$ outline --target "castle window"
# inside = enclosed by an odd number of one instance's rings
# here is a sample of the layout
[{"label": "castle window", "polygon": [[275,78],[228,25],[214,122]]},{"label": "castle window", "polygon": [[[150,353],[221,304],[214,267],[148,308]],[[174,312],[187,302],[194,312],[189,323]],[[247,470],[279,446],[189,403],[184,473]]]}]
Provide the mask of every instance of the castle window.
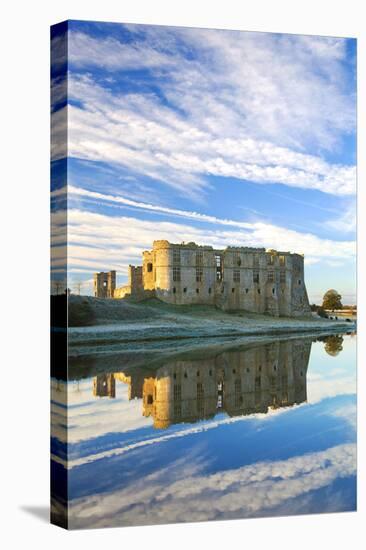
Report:
[{"label": "castle window", "polygon": [[186,294],[187,290],[186,286],[183,290],[184,294],[185,292]]},{"label": "castle window", "polygon": [[261,386],[261,378],[262,377],[258,376],[256,377],[255,378],[255,390],[259,390]]},{"label": "castle window", "polygon": [[175,372],[173,375],[174,380],[175,379],[176,379],[177,376]]},{"label": "castle window", "polygon": [[246,295],[247,293],[248,295],[249,290],[247,287],[245,290]]},{"label": "castle window", "polygon": [[299,279],[298,281],[298,285],[301,285],[301,280]]},{"label": "castle window", "polygon": [[199,267],[197,268],[196,269],[196,282],[202,282],[203,276],[203,269]]},{"label": "castle window", "polygon": [[200,371],[198,370],[196,374],[197,374],[197,377],[201,376],[200,375]]},{"label": "castle window", "polygon": [[274,271],[268,271],[268,282],[274,282]]},{"label": "castle window", "polygon": [[153,397],[150,393],[148,396],[147,394],[147,404],[149,405],[153,404]]},{"label": "castle window", "polygon": [[208,290],[208,292],[210,295],[212,291],[211,286]]},{"label": "castle window", "polygon": [[176,282],[180,282],[181,278],[181,272],[180,267],[173,267],[173,281]]},{"label": "castle window", "polygon": [[261,294],[261,290],[258,288],[257,290],[258,294]]},{"label": "castle window", "polygon": [[235,288],[232,288],[232,293],[236,292],[235,291]]},{"label": "castle window", "polygon": [[285,266],[285,256],[281,255],[279,257],[279,262],[280,266]]},{"label": "castle window", "polygon": [[236,282],[240,282],[240,270],[238,269],[234,269],[233,272],[233,281]]},{"label": "castle window", "polygon": [[216,274],[216,279],[217,281],[221,281],[222,279],[222,259],[221,255],[217,254],[215,254],[215,258]]},{"label": "castle window", "polygon": [[234,255],[234,265],[239,266],[241,266],[241,261],[240,254],[239,252],[235,252]]},{"label": "castle window", "polygon": [[149,262],[148,264],[147,262],[147,272],[152,272],[153,268],[153,264]]},{"label": "castle window", "polygon": [[236,374],[236,369],[233,369],[232,372],[234,374]]},{"label": "castle window", "polygon": [[254,255],[253,258],[253,266],[255,267],[259,267],[259,257],[258,255]]},{"label": "castle window", "polygon": [[196,265],[201,266],[199,265],[203,265],[203,251],[197,251],[196,254]]},{"label": "castle window", "polygon": [[196,288],[196,293],[199,294],[199,288]]},{"label": "castle window", "polygon": [[274,258],[272,254],[267,254],[267,265],[273,265],[274,261]]},{"label": "castle window", "polygon": [[259,270],[253,270],[253,282],[255,283],[259,283]]},{"label": "castle window", "polygon": [[280,271],[280,283],[285,283],[286,281],[286,272],[284,271]]},{"label": "castle window", "polygon": [[275,288],[272,288],[272,293],[274,296],[275,292]]},{"label": "castle window", "polygon": [[212,370],[209,370],[209,376],[212,376]]},{"label": "castle window", "polygon": [[103,287],[107,287],[107,281],[103,281]]},{"label": "castle window", "polygon": [[173,263],[175,264],[179,264],[181,259],[180,253],[180,249],[173,249]]},{"label": "castle window", "polygon": [[173,287],[173,292],[175,295],[176,291],[176,287]]}]

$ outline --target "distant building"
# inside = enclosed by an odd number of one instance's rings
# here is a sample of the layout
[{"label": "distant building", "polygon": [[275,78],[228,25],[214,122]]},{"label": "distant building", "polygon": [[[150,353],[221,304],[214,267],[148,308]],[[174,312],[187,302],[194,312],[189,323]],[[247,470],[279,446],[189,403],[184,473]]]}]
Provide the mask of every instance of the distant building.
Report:
[{"label": "distant building", "polygon": [[112,271],[108,272],[100,272],[94,274],[94,296],[100,298],[113,298],[116,286],[116,271]]},{"label": "distant building", "polygon": [[266,313],[276,316],[310,316],[311,312],[304,279],[304,255],[261,248],[239,247],[228,247],[224,249],[215,249],[210,246],[200,246],[194,243],[173,244],[165,240],[154,241],[152,250],[143,252],[142,266],[129,266],[129,279],[128,284],[114,291],[114,298],[123,298],[129,296],[140,298],[155,296],[163,302],[180,305],[197,304],[215,306],[227,311],[243,310],[259,313]]}]

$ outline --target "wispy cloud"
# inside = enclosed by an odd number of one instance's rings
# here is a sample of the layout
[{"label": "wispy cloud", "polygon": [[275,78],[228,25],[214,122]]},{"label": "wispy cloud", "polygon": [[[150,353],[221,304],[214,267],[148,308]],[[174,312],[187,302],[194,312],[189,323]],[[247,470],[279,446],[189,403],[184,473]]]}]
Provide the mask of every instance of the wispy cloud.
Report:
[{"label": "wispy cloud", "polygon": [[[346,84],[344,60],[346,52],[345,39],[190,29],[180,29],[129,25],[130,39],[125,41],[110,37],[98,38],[76,31],[70,32],[69,53],[72,70],[69,79],[69,99],[77,102],[69,110],[69,154],[80,158],[114,163],[163,182],[194,198],[207,184],[207,178],[212,175],[236,178],[259,183],[281,183],[287,186],[318,190],[337,195],[349,195],[355,193],[355,167],[327,162],[316,152],[337,147],[343,136],[355,131],[354,88]],[[113,89],[113,74],[137,69],[147,71],[154,88],[142,92]],[[96,67],[104,69],[104,78],[97,79],[85,71]]]},{"label": "wispy cloud", "polygon": [[198,123],[162,105],[156,97],[131,94],[117,96],[92,81],[89,76],[75,77],[70,78],[69,98],[83,103],[83,108],[69,106],[69,154],[75,157],[118,164],[128,168],[132,171],[161,181],[179,190],[196,194],[209,183],[204,178],[211,175],[229,177],[260,183],[281,183],[288,186],[316,190],[337,195],[349,195],[355,192],[355,168],[351,166],[333,165],[316,156],[299,152],[273,143],[250,137],[251,133],[239,132],[234,120],[231,132],[210,131]]},{"label": "wispy cloud", "polygon": [[[286,228],[260,222],[244,223],[245,227],[235,227],[235,221],[227,220],[215,221],[210,228],[207,218],[201,219],[198,213],[182,211],[182,217],[190,218],[195,225],[177,221],[145,220],[130,216],[110,216],[72,207],[68,212],[68,269],[72,279],[83,271],[86,275],[96,271],[116,269],[120,277],[126,277],[129,264],[140,265],[142,252],[151,248],[153,240],[165,239],[176,243],[193,241],[199,244],[211,245],[215,248],[224,248],[228,246],[261,246],[267,248],[304,253],[307,265],[322,262],[337,260],[340,264],[348,263],[355,258],[355,243],[351,241],[335,241],[320,238],[315,235],[297,232]],[[56,245],[52,268],[63,267],[65,260],[65,250],[60,242],[60,250],[58,255]],[[57,220],[64,224],[64,213],[60,211],[54,215],[54,225],[57,225]],[[148,209],[148,205],[142,204],[134,207]],[[117,202],[115,206],[122,209],[123,205]],[[91,289],[83,288],[83,293],[88,293]],[[231,223],[233,227],[222,227]]]},{"label": "wispy cloud", "polygon": [[352,233],[356,231],[357,223],[357,212],[355,200],[350,203],[343,210],[339,212],[338,216],[334,218],[329,220],[324,223],[325,227],[340,234],[348,233]]}]

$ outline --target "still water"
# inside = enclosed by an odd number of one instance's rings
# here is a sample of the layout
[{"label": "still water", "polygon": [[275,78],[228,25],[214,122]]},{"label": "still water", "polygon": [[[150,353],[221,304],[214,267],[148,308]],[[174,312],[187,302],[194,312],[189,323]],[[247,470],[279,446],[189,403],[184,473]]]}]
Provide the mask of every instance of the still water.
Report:
[{"label": "still water", "polygon": [[84,528],[257,517],[356,510],[356,334],[326,336],[319,340],[290,337],[244,348],[202,353],[199,357],[168,359],[156,368],[145,366],[118,369],[67,382],[52,380],[52,466],[61,472],[68,468],[69,528]]}]

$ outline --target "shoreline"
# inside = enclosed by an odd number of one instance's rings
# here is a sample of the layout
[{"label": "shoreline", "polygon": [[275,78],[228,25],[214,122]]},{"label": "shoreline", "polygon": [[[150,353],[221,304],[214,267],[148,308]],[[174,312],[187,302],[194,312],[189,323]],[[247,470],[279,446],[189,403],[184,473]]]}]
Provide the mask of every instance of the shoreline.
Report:
[{"label": "shoreline", "polygon": [[[168,350],[174,348],[203,347],[217,341],[244,342],[253,339],[272,339],[283,336],[300,336],[312,335],[316,337],[324,334],[356,332],[356,321],[334,320],[319,318],[283,318],[240,311],[231,313],[205,307],[196,307],[192,308],[168,306],[153,300],[138,304],[126,302],[79,297],[72,297],[72,305],[74,309],[86,304],[88,308],[93,307],[95,324],[87,326],[73,326],[68,328],[68,353],[70,358],[96,354],[107,355],[118,353],[145,353]],[[105,319],[106,314],[112,318]]]},{"label": "shoreline", "polygon": [[[170,361],[185,360],[205,360],[231,350],[242,351],[275,342],[286,340],[321,340],[336,334],[344,335],[346,331],[324,330],[320,331],[297,332],[274,335],[252,335],[239,338],[212,338],[203,340],[193,339],[184,341],[170,342],[170,346],[158,347],[129,348],[118,346],[101,346],[97,349],[86,348],[79,354],[69,355],[69,379],[78,379],[105,373],[122,371],[127,372],[143,369],[153,371]],[[353,334],[351,330],[346,334]]]}]

